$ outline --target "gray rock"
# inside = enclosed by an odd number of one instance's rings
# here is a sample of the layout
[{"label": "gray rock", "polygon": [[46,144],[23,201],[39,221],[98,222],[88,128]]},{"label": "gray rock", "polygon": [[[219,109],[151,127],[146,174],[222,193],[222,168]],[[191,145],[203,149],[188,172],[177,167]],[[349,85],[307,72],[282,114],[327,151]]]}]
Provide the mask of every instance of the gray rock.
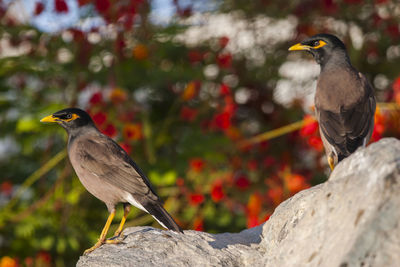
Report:
[{"label": "gray rock", "polygon": [[393,138],[387,138],[358,151],[338,165],[331,175],[329,181],[300,192],[280,205],[268,221],[263,225],[234,234],[228,233],[214,235],[202,232],[186,231],[184,235],[147,227],[134,227],[125,229],[126,237],[123,244],[113,245],[104,245],[87,256],[82,256],[76,266],[243,266],[394,266],[400,266],[400,141]]},{"label": "gray rock", "polygon": [[256,259],[263,256],[257,252],[257,247],[261,240],[262,227],[260,226],[234,234],[227,233],[215,235],[203,232],[199,232],[190,230],[184,231],[185,234],[179,234],[172,231],[168,231],[146,227],[134,227],[125,229],[124,233],[127,237],[122,241],[126,244],[111,245],[107,244],[94,251],[87,256],[82,256],[78,262],[77,266],[96,266],[100,267],[135,266],[251,266],[255,264]]}]

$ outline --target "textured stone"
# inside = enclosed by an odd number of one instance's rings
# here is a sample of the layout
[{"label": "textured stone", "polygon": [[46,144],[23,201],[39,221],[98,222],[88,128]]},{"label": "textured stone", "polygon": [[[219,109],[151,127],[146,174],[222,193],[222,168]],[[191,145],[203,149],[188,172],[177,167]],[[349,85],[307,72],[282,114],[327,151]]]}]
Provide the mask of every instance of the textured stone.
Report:
[{"label": "textured stone", "polygon": [[387,138],[358,151],[338,165],[331,175],[329,181],[301,192],[281,204],[265,224],[236,234],[227,233],[214,235],[202,232],[186,231],[184,235],[147,227],[134,227],[125,230],[126,237],[123,244],[113,245],[104,245],[87,256],[82,256],[77,265],[84,266],[263,266],[400,266],[400,141],[393,138]]},{"label": "textured stone", "polygon": [[108,266],[112,267],[123,266],[253,266],[262,255],[257,252],[256,247],[260,243],[262,227],[260,226],[255,228],[249,229],[236,234],[227,233],[214,235],[203,232],[198,232],[190,230],[184,232],[186,234],[180,234],[170,231],[166,231],[149,227],[134,227],[125,229],[124,233],[126,237],[123,242],[126,244],[110,245],[104,245],[87,256],[82,256],[76,266],[94,266],[103,267]]}]

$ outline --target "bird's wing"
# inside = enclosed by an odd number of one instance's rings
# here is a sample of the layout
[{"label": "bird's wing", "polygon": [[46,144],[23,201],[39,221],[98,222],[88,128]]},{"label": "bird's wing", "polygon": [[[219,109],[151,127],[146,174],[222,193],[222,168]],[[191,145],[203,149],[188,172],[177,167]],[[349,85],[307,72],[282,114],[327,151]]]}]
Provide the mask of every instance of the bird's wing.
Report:
[{"label": "bird's wing", "polygon": [[147,200],[160,201],[154,189],[148,179],[137,165],[121,147],[111,139],[105,136],[100,136],[96,138],[76,140],[76,154],[81,162],[81,167],[107,182],[132,194],[136,199]]},{"label": "bird's wing", "polygon": [[373,115],[374,117],[376,103],[372,88],[364,76],[360,74],[361,87],[362,85],[365,89],[365,97],[361,97],[359,101],[346,108],[342,107],[339,113],[319,109],[318,114],[320,126],[322,133],[330,144],[335,147],[337,153],[340,159],[341,156],[345,157],[356,150],[360,146],[362,146],[366,137],[368,137],[370,130],[373,126]]}]

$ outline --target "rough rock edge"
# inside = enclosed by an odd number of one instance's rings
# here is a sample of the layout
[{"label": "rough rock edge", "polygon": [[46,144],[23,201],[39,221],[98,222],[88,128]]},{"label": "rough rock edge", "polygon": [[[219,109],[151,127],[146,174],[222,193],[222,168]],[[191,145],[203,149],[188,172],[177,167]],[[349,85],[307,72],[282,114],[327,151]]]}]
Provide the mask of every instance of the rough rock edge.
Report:
[{"label": "rough rock edge", "polygon": [[[327,182],[303,191],[282,203],[275,211],[268,222],[263,225],[234,234],[230,233],[216,234],[192,231],[185,231],[184,235],[147,227],[135,227],[125,229],[126,237],[123,244],[115,245],[104,245],[87,256],[82,256],[76,266],[231,266],[358,266],[362,265],[381,266],[393,266],[400,261],[399,251],[400,245],[399,227],[400,217],[400,187],[400,142],[393,138],[387,138],[358,151],[338,165]],[[320,237],[328,234],[326,238]]]}]

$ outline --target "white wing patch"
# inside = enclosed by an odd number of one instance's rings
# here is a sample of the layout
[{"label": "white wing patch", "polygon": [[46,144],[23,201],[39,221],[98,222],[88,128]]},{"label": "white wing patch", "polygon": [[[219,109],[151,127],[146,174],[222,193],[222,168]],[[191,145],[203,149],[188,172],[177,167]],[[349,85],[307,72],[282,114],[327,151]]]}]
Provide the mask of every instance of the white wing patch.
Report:
[{"label": "white wing patch", "polygon": [[[125,198],[125,200],[131,204],[132,205],[146,212],[147,213],[149,213],[140,203],[135,200],[133,196],[132,196],[129,192]],[[154,216],[152,215],[153,218],[162,226],[167,229],[168,229],[165,225]]]},{"label": "white wing patch", "polygon": [[126,195],[125,200],[131,204],[132,205],[148,213],[148,212],[140,203],[136,201],[130,193],[127,193],[127,197]]}]

